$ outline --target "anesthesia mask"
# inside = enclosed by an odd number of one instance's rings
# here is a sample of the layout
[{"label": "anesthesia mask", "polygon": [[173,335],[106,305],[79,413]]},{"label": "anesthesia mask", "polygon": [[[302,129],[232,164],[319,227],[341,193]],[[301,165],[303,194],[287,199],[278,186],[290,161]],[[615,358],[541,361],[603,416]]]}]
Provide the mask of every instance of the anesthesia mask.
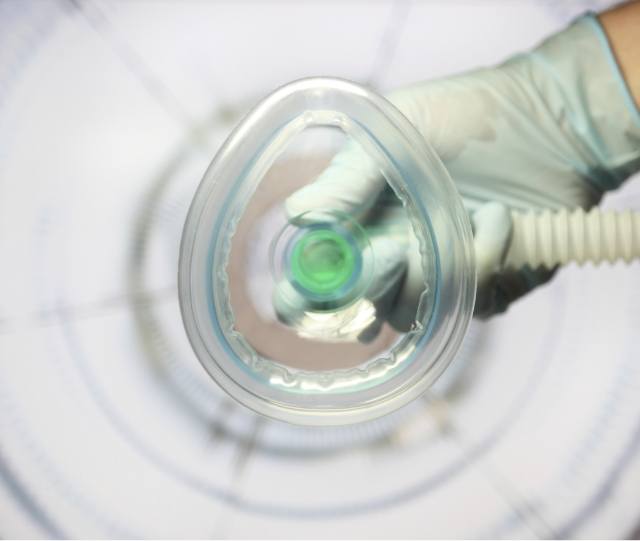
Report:
[{"label": "anesthesia mask", "polygon": [[[219,151],[196,192],[184,227],[179,264],[179,297],[185,328],[197,357],[214,380],[233,398],[260,414],[288,422],[310,425],[338,425],[364,421],[392,412],[424,393],[447,367],[459,349],[473,312],[476,283],[471,226],[460,197],[441,161],[406,118],[390,102],[367,89],[342,79],[314,78],[294,82],[269,95],[242,121]],[[413,304],[402,305],[409,323],[398,327],[386,315],[408,276],[405,258],[414,257],[412,280],[420,285]],[[353,200],[354,186],[368,182],[379,183],[379,196],[366,204]]]}]

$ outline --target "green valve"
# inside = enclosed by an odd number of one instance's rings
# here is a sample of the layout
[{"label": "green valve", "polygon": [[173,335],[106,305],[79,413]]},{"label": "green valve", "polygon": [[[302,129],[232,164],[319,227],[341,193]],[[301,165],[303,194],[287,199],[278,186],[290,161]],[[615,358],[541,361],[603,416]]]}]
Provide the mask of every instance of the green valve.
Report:
[{"label": "green valve", "polygon": [[347,283],[352,276],[356,267],[357,256],[354,252],[354,246],[347,241],[341,234],[329,229],[317,229],[306,234],[297,241],[291,253],[290,266],[292,275],[299,285],[313,294],[326,295],[334,292]]}]

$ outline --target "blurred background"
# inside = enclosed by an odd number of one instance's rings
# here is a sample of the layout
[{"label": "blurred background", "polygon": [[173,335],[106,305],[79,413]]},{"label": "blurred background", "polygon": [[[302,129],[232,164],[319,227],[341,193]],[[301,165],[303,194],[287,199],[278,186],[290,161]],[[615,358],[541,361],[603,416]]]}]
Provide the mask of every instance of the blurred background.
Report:
[{"label": "blurred background", "polygon": [[[188,204],[203,173],[222,141],[247,110],[273,88],[304,75],[331,75],[349,78],[381,90],[496,62],[539,41],[585,10],[599,10],[611,2],[534,0],[430,1],[204,1],[0,0],[0,450],[0,537],[21,537],[635,537],[640,523],[640,285],[639,264],[561,269],[554,280],[488,323],[474,323],[462,352],[431,394],[389,417],[346,429],[305,429],[263,419],[233,403],[209,379],[191,351],[180,321],[176,285],[178,243]],[[638,178],[604,201],[608,207],[640,209]]]}]

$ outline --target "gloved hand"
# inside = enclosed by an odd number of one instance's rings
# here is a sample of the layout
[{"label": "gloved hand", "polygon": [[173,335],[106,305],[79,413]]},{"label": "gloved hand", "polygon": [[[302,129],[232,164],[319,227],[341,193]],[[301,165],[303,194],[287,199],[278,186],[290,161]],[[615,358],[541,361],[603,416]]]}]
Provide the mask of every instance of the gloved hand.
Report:
[{"label": "gloved hand", "polygon": [[[392,93],[389,98],[437,151],[459,189],[472,220],[477,263],[478,291],[475,315],[488,316],[505,310],[509,303],[548,279],[553,272],[529,268],[507,272],[500,267],[510,242],[511,209],[533,209],[594,206],[601,198],[604,191],[616,188],[640,167],[640,117],[629,95],[596,17],[586,15],[527,54],[519,55],[494,68],[478,70],[455,77],[415,85]],[[372,297],[379,319],[360,336],[363,341],[375,336],[383,318],[400,331],[406,331],[411,323],[423,285],[415,241],[385,182],[367,155],[352,143],[339,153],[316,181],[293,194],[285,204],[290,218],[313,209],[331,208],[364,217],[371,207],[382,208],[373,218],[370,237],[377,264]],[[296,317],[275,303],[281,319],[288,321]]]}]

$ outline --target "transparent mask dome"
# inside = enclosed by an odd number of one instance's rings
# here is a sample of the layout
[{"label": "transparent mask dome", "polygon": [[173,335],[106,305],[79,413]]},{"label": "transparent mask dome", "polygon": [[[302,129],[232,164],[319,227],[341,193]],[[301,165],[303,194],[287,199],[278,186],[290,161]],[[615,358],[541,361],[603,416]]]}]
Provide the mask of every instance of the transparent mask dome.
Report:
[{"label": "transparent mask dome", "polygon": [[[234,131],[211,164],[194,197],[184,229],[180,255],[179,294],[185,328],[198,359],[219,385],[238,401],[257,412],[288,422],[315,425],[345,424],[367,420],[393,411],[422,394],[446,368],[458,349],[472,314],[475,294],[475,273],[470,223],[459,196],[443,165],[408,120],[387,100],[356,84],[336,79],[318,78],[297,81],[277,90],[257,106]],[[406,296],[407,284],[411,284],[413,294]]]}]

